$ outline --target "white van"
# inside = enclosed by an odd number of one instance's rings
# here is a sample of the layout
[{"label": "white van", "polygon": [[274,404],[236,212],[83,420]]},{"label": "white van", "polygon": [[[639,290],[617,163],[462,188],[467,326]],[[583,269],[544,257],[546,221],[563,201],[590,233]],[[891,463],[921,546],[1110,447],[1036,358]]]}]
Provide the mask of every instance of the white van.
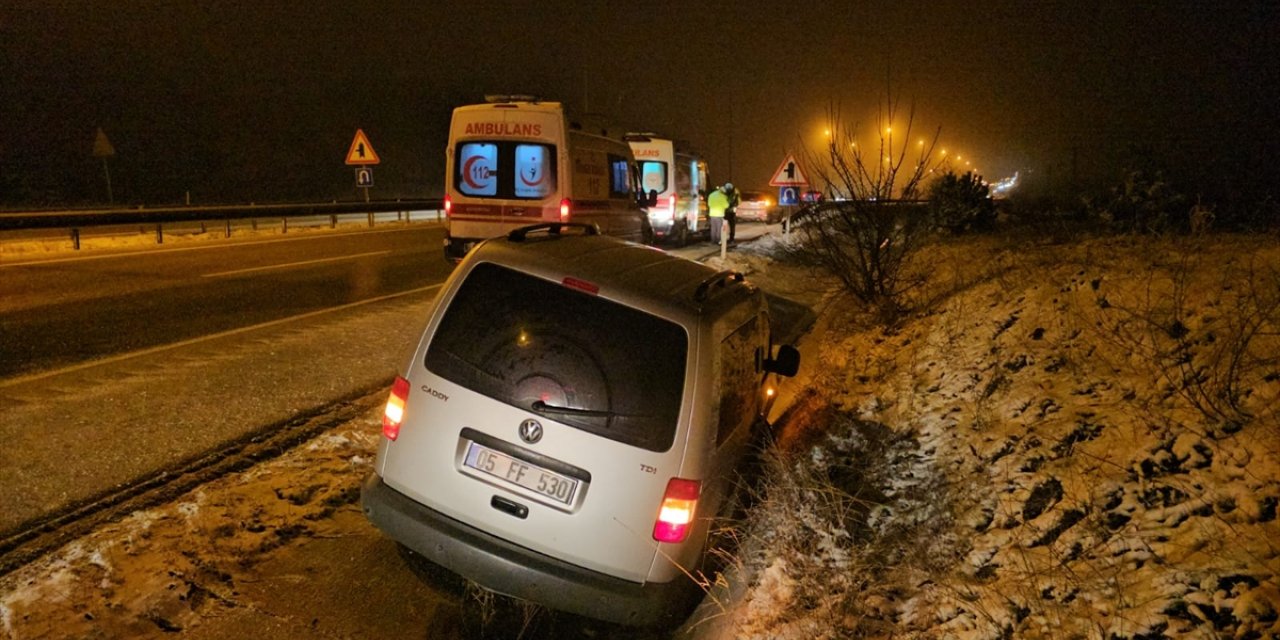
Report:
[{"label": "white van", "polygon": [[794,376],[800,360],[795,348],[772,345],[767,298],[740,275],[597,234],[595,227],[544,222],[480,244],[456,268],[434,302],[422,338],[388,398],[375,468],[362,486],[362,509],[375,526],[411,551],[490,590],[584,616],[632,626],[672,626],[685,619],[702,593],[690,575],[701,567],[712,522],[731,511],[736,480],[763,431],[777,375]]},{"label": "white van", "polygon": [[696,153],[680,142],[651,133],[629,133],[624,138],[630,146],[636,159],[642,193],[655,201],[648,209],[649,222],[656,239],[665,239],[680,246],[686,245],[693,236],[709,234],[708,209],[703,195],[709,187],[706,162]]},{"label": "white van", "polygon": [[447,150],[444,206],[447,218],[444,246],[446,258],[457,262],[480,240],[501,236],[521,226],[545,222],[595,224],[603,233],[631,240],[652,243],[652,235],[637,196],[632,152],[627,144],[606,128],[571,118],[559,102],[542,102],[529,96],[487,96],[487,103],[457,107],[453,113]]}]

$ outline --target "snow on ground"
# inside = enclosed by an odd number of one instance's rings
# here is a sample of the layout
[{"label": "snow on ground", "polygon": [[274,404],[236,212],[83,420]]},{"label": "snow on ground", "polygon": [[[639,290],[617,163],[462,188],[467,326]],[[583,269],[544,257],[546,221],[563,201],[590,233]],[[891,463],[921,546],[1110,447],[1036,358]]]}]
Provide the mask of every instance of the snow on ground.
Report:
[{"label": "snow on ground", "polygon": [[368,526],[357,504],[360,482],[370,470],[380,428],[380,407],[277,458],[253,467],[250,473],[235,474],[210,482],[170,504],[135,512],[0,578],[0,637],[16,640],[26,638],[152,637],[189,629],[200,620],[246,604],[236,589],[263,578],[256,567],[279,547],[310,538],[345,535]]},{"label": "snow on ground", "polygon": [[[931,271],[930,303],[889,330],[872,326],[822,278],[778,260],[775,234],[709,262],[741,270],[767,290],[808,302],[823,314],[801,346],[805,361],[776,451],[767,456],[768,477],[747,521],[735,524],[742,542],[727,571],[729,595],[705,607],[677,637],[726,638],[1274,637],[1280,634],[1280,526],[1275,518],[1280,494],[1280,319],[1280,247],[1247,237],[1186,241],[1105,239],[1047,246],[972,238],[931,248],[921,267]],[[104,628],[148,634],[180,627],[233,601],[232,585],[253,579],[254,566],[276,548],[344,526],[367,526],[353,503],[377,438],[377,416],[372,413],[248,473],[222,478],[170,505],[133,514],[0,579],[0,629],[11,638],[88,636]]]},{"label": "snow on ground", "polygon": [[[812,392],[792,414],[763,497],[753,513],[741,554],[747,589],[741,601],[694,630],[702,637],[783,638],[902,636],[948,638],[1057,637],[1105,638],[1212,637],[1260,638],[1280,635],[1280,527],[1276,519],[1280,480],[1280,254],[1273,239],[1226,237],[1212,240],[1092,240],[1060,245],[1004,244],[991,238],[931,247],[922,267],[930,270],[935,302],[887,331],[868,325],[846,299],[832,305],[806,349],[804,367],[819,373]],[[765,243],[731,256],[722,266],[760,273],[768,263],[770,280],[814,281],[812,276],[777,265]]]}]

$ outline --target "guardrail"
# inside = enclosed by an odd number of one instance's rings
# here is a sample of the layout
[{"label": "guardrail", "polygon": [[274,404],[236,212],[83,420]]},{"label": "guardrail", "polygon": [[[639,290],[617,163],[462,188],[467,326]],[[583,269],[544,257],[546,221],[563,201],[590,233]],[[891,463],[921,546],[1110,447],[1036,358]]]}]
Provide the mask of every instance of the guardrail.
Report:
[{"label": "guardrail", "polygon": [[387,212],[433,209],[439,209],[443,203],[439,198],[412,200],[294,204],[237,205],[116,208],[89,210],[0,212],[0,230],[75,228],[130,224],[146,224],[201,221],[215,221],[275,217],[288,217]]},{"label": "guardrail", "polygon": [[81,229],[103,229],[131,225],[154,225],[156,243],[163,243],[166,224],[172,230],[186,224],[199,223],[199,232],[205,232],[207,222],[223,222],[227,238],[232,236],[233,221],[250,221],[253,229],[257,229],[259,219],[278,219],[286,233],[291,219],[312,218],[328,218],[330,226],[337,227],[339,216],[349,217],[355,214],[367,214],[369,227],[374,226],[376,214],[395,212],[399,221],[399,214],[426,210],[439,212],[443,201],[435,198],[391,201],[229,205],[152,207],[41,211],[0,212],[0,235],[33,234],[59,229],[67,229],[73,249],[80,250]]}]

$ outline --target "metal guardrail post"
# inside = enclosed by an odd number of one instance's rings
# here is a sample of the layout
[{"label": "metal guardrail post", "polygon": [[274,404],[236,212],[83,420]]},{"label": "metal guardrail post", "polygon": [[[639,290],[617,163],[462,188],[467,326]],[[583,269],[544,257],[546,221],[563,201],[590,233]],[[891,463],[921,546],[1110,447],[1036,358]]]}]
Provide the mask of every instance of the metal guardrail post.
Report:
[{"label": "metal guardrail post", "polygon": [[80,232],[78,228],[72,228],[70,233],[74,251],[75,250],[80,250]]},{"label": "metal guardrail post", "polygon": [[158,222],[155,227],[156,235],[156,244],[163,244],[163,237],[162,224]]},{"label": "metal guardrail post", "polygon": [[287,234],[288,230],[288,218],[282,218],[282,234]]},{"label": "metal guardrail post", "polygon": [[368,226],[372,228],[374,225],[374,213],[370,211],[367,215],[368,222]]},{"label": "metal guardrail post", "polygon": [[331,229],[336,229],[337,219],[336,213],[329,216],[330,220],[330,225]]},{"label": "metal guardrail post", "polygon": [[232,224],[229,218],[225,222],[225,237],[230,238],[232,234]]}]

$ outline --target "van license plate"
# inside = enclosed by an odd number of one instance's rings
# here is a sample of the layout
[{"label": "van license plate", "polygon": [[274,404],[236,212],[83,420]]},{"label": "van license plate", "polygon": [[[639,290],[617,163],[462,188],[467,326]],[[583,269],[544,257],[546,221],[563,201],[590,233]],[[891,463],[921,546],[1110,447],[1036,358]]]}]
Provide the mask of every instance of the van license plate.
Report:
[{"label": "van license plate", "polygon": [[566,504],[571,504],[580,481],[541,468],[537,466],[471,442],[464,459],[464,465],[483,473],[522,487],[553,500]]}]

